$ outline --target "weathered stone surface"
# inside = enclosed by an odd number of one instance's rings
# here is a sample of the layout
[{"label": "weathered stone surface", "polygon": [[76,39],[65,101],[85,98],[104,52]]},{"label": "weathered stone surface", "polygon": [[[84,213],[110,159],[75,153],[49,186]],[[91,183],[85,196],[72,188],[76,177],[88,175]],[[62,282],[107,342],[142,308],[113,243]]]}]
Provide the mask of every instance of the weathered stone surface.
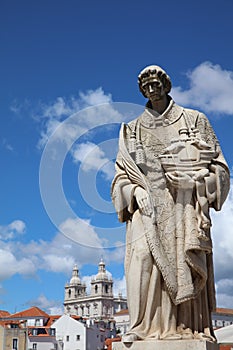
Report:
[{"label": "weathered stone surface", "polygon": [[116,173],[112,186],[112,197],[120,222],[126,222],[126,255],[125,264],[128,304],[130,319],[130,328],[126,337],[131,336],[135,339],[153,338],[166,340],[211,339],[213,332],[210,314],[215,307],[215,295],[212,253],[212,244],[210,232],[211,220],[209,213],[210,206],[219,211],[229,191],[229,171],[213,130],[206,116],[201,112],[178,106],[168,94],[171,88],[171,80],[164,70],[157,66],[148,66],[138,76],[140,90],[149,100],[143,113],[138,117],[127,124],[122,125],[119,142],[119,151],[116,163]]},{"label": "weathered stone surface", "polygon": [[219,348],[218,344],[210,342],[203,341],[197,340],[187,341],[183,340],[171,341],[166,341],[162,340],[160,341],[137,341],[133,343],[129,344],[125,344],[121,342],[113,343],[112,344],[112,350],[218,350]]}]

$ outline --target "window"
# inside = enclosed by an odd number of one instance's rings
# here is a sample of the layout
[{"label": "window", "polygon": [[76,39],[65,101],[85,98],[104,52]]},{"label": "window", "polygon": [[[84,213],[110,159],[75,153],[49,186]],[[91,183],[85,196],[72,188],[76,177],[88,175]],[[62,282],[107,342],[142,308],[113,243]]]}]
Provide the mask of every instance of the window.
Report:
[{"label": "window", "polygon": [[32,349],[35,350],[37,349],[37,343],[33,343],[33,345]]},{"label": "window", "polygon": [[10,327],[13,328],[19,328],[18,324],[11,324]]},{"label": "window", "polygon": [[37,336],[38,335],[38,331],[35,327],[33,330],[32,328],[32,334],[33,336]]},{"label": "window", "polygon": [[76,335],[76,341],[79,341],[80,339],[80,335]]},{"label": "window", "polygon": [[81,316],[84,316],[84,306],[80,306],[81,308]]},{"label": "window", "polygon": [[35,326],[40,326],[41,325],[40,320],[41,319],[36,319],[35,322]]},{"label": "window", "polygon": [[12,349],[14,350],[18,350],[18,339],[17,338],[13,338],[13,344]]},{"label": "window", "polygon": [[69,342],[69,335],[66,336],[66,341]]},{"label": "window", "polygon": [[219,327],[223,327],[223,321],[221,320],[217,320],[216,324],[218,328]]},{"label": "window", "polygon": [[55,329],[56,328],[50,328],[50,334],[51,336],[55,336],[55,332],[56,334]]}]

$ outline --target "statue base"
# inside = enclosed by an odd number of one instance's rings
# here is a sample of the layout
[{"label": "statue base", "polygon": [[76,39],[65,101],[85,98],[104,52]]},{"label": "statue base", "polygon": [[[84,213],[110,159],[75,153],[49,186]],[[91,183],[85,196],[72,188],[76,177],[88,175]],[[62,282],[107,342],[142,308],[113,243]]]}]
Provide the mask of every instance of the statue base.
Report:
[{"label": "statue base", "polygon": [[141,340],[143,341],[134,341],[133,343],[113,342],[112,345],[112,350],[218,350],[219,348],[218,344],[207,341],[199,340],[149,340],[145,341]]}]

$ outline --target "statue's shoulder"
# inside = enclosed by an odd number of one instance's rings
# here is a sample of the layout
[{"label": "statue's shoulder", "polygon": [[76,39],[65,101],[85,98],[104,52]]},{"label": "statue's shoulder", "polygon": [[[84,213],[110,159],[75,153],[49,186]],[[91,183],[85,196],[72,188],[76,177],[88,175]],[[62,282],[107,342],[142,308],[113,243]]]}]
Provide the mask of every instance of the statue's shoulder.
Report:
[{"label": "statue's shoulder", "polygon": [[136,127],[137,124],[141,116],[140,114],[139,116],[132,120],[127,123],[126,126],[130,131],[135,131]]},{"label": "statue's shoulder", "polygon": [[203,118],[205,119],[206,117],[203,113],[197,110],[189,108],[183,108],[183,113],[189,120],[193,125],[196,125],[197,121]]},{"label": "statue's shoulder", "polygon": [[184,114],[185,113],[186,113],[192,116],[196,116],[200,114],[201,112],[197,110],[189,108],[183,107]]}]

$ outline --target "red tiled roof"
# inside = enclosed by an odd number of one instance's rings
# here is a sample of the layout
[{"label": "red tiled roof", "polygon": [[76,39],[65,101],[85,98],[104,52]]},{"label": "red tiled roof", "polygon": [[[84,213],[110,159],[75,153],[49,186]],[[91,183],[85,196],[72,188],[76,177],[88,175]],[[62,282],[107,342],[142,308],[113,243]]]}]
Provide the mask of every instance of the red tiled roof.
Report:
[{"label": "red tiled roof", "polygon": [[[49,331],[52,328],[49,326],[29,326],[28,329],[28,336],[31,337],[53,337],[56,335],[51,335]],[[33,329],[37,329],[38,333],[37,334],[33,334]],[[59,315],[58,317],[60,317]]]},{"label": "red tiled roof", "polygon": [[[50,327],[30,327],[28,330],[28,336],[31,337],[55,337],[51,335],[48,331]],[[34,328],[39,329],[43,329],[45,333],[40,333],[36,335],[35,335],[31,333],[31,329],[36,329]]]},{"label": "red tiled roof", "polygon": [[117,316],[120,315],[130,314],[129,313],[128,309],[122,309],[122,310],[114,314]]},{"label": "red tiled roof", "polygon": [[52,324],[63,315],[50,315],[48,320],[46,324],[47,327],[51,327]]},{"label": "red tiled roof", "polygon": [[108,350],[112,350],[112,344],[113,342],[117,342],[121,341],[121,338],[119,337],[115,338],[107,338],[105,341],[105,345],[106,345]]},{"label": "red tiled roof", "polygon": [[82,316],[74,315],[70,315],[70,317],[76,320],[79,320],[81,318],[85,320],[85,318],[80,317]]},{"label": "red tiled roof", "polygon": [[6,317],[10,315],[10,313],[8,311],[0,310],[0,317],[3,318],[1,317]]},{"label": "red tiled roof", "polygon": [[26,327],[30,330],[31,329],[45,329],[46,330],[50,328],[49,326],[37,326],[33,325],[35,326],[28,326]]},{"label": "red tiled roof", "polygon": [[216,313],[221,314],[228,314],[233,315],[233,309],[221,308],[216,308]]},{"label": "red tiled roof", "polygon": [[9,325],[14,324],[18,325],[19,328],[23,328],[23,325],[21,324],[22,323],[16,320],[12,320],[6,319],[8,320],[2,320],[0,321],[0,325],[3,327],[5,327]]},{"label": "red tiled roof", "polygon": [[38,318],[42,317],[49,318],[49,315],[39,308],[34,306],[30,308],[23,311],[17,312],[19,313],[11,314],[8,316],[6,317],[15,318],[29,318],[38,317]]}]

